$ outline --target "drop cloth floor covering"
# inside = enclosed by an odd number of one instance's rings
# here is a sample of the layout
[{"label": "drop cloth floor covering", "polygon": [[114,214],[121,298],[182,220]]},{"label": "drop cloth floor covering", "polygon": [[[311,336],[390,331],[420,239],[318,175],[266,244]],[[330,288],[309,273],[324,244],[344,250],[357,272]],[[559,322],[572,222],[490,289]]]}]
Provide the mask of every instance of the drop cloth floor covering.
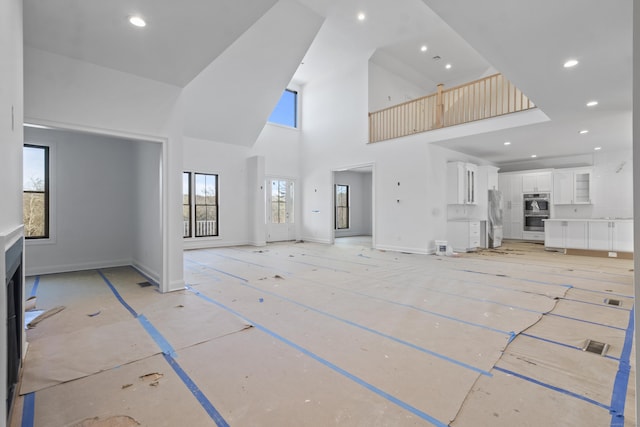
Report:
[{"label": "drop cloth floor covering", "polygon": [[[359,246],[330,246],[306,243],[285,243],[260,248],[238,247],[184,252],[187,289],[163,295],[154,288],[136,285],[146,279],[129,267],[37,277],[37,308],[65,305],[66,309],[28,331],[29,346],[21,387],[22,396],[14,411],[14,426],[22,413],[33,418],[35,426],[81,425],[82,421],[100,422],[121,415],[147,426],[194,426],[400,426],[423,425],[484,426],[584,426],[635,425],[634,348],[629,318],[633,313],[632,261],[559,255],[530,244],[507,244],[504,251],[484,251],[455,258],[379,251]],[[587,337],[611,345],[606,357],[581,351]],[[607,297],[623,301],[618,308],[604,303]],[[36,278],[29,278],[28,287],[33,288]]]}]

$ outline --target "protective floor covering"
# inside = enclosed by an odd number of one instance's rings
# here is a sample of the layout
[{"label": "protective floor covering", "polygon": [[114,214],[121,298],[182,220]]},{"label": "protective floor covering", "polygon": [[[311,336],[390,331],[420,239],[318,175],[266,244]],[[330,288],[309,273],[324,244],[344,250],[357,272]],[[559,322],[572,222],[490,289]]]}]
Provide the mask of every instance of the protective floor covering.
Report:
[{"label": "protective floor covering", "polygon": [[[35,426],[98,425],[129,420],[148,426],[330,426],[550,426],[634,426],[634,361],[632,261],[571,256],[544,251],[540,244],[508,243],[500,250],[446,257],[377,251],[362,246],[285,243],[258,247],[235,247],[185,252],[186,290],[163,295],[154,288],[136,285],[145,279],[131,267],[30,278],[28,288],[37,281],[38,309],[62,304],[68,307],[28,332],[29,346],[22,384],[23,395],[15,407],[12,427],[19,425],[20,414],[33,419]],[[605,356],[584,352],[581,348],[588,337],[611,345]],[[607,298],[619,298],[623,305],[615,308],[604,303]]]}]

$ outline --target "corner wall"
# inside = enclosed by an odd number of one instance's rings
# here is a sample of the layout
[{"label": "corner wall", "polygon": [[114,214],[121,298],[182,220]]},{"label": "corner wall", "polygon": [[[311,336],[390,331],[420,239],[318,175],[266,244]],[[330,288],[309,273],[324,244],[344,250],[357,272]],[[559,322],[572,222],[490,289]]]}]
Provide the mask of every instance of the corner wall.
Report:
[{"label": "corner wall", "polygon": [[[0,3],[0,72],[0,198],[2,205],[0,212],[0,236],[10,236],[13,240],[18,232],[21,237],[22,211],[22,158],[23,136],[22,126],[23,118],[23,33],[22,29],[23,11],[21,0],[8,0]],[[6,406],[7,358],[7,326],[1,326],[0,331],[0,384],[0,425],[4,425],[7,418]],[[5,280],[5,256],[2,252],[0,263],[0,276],[2,285],[0,289],[0,317],[2,325],[6,325],[7,313],[7,300]]]}]

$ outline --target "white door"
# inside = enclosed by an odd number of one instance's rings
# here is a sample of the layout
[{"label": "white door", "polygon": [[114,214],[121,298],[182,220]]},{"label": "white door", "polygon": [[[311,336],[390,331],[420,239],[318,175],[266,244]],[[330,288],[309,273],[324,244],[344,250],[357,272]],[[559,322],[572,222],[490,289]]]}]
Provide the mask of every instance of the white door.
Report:
[{"label": "white door", "polygon": [[295,240],[294,193],[294,181],[288,179],[278,178],[270,178],[267,190],[267,242],[285,241]]}]

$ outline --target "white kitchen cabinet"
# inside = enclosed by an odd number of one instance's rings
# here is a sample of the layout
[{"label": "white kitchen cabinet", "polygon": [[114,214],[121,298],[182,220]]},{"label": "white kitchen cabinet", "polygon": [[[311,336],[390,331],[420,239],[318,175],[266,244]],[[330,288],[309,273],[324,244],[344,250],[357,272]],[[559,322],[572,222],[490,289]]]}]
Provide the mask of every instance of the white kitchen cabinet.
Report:
[{"label": "white kitchen cabinet", "polygon": [[587,221],[568,221],[565,231],[565,239],[566,243],[565,247],[569,248],[580,249],[588,249],[588,225]]},{"label": "white kitchen cabinet", "polygon": [[560,204],[591,204],[591,168],[580,168],[578,169],[558,169],[553,172],[553,203],[557,205]]},{"label": "white kitchen cabinet", "polygon": [[625,221],[616,220],[606,221],[589,221],[588,226],[588,248],[594,250],[616,251],[625,252],[633,252],[633,222],[629,220]]},{"label": "white kitchen cabinet", "polygon": [[555,248],[588,249],[588,229],[586,220],[547,220],[545,223],[545,246]]},{"label": "white kitchen cabinet", "polygon": [[453,204],[464,205],[468,204],[477,205],[477,178],[478,166],[473,164],[462,162],[449,162],[447,165],[447,204]]},{"label": "white kitchen cabinet", "polygon": [[612,251],[629,252],[633,252],[634,245],[633,226],[633,221],[613,221],[612,238]]},{"label": "white kitchen cabinet", "polygon": [[467,252],[476,250],[480,245],[480,221],[476,220],[456,220],[447,222],[447,233],[448,243],[455,252]]},{"label": "white kitchen cabinet", "polygon": [[522,174],[504,173],[506,174],[498,174],[498,189],[502,192],[503,198],[503,237],[509,239],[523,239],[523,219]]},{"label": "white kitchen cabinet", "polygon": [[558,248],[565,248],[566,246],[565,235],[566,221],[551,221],[547,220],[549,221],[545,221],[545,247]]},{"label": "white kitchen cabinet", "polygon": [[549,170],[549,172],[543,172],[529,173],[523,174],[522,179],[522,193],[528,193],[551,192],[552,188],[552,174]]}]

